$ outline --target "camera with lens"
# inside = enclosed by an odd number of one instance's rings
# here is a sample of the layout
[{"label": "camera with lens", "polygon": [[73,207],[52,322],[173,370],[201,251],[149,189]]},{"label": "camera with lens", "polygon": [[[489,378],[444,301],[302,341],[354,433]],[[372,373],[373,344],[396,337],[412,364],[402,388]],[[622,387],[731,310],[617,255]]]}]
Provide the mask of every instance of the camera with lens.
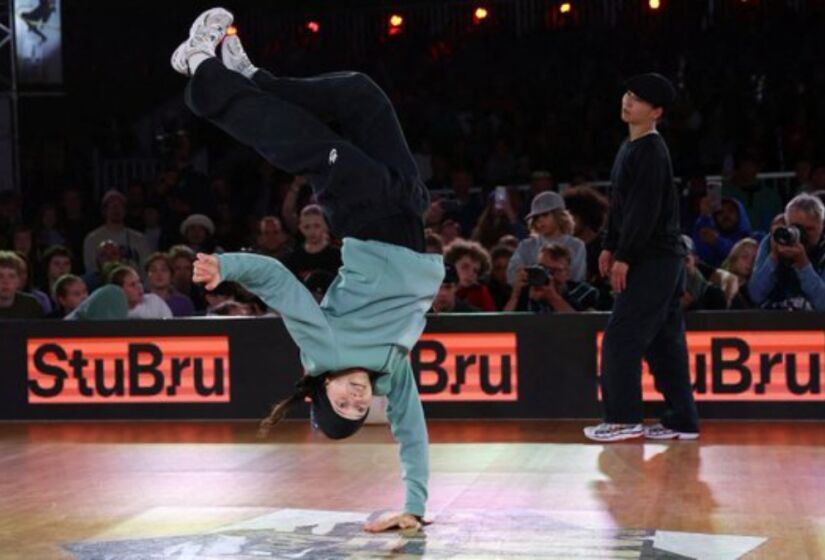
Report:
[{"label": "camera with lens", "polygon": [[543,287],[549,284],[550,280],[550,277],[546,269],[543,266],[535,265],[524,268],[527,273],[527,284],[531,287]]},{"label": "camera with lens", "polygon": [[775,229],[772,235],[774,242],[783,246],[789,246],[798,243],[805,245],[807,241],[804,229],[797,225],[791,225],[787,226],[780,226]]}]

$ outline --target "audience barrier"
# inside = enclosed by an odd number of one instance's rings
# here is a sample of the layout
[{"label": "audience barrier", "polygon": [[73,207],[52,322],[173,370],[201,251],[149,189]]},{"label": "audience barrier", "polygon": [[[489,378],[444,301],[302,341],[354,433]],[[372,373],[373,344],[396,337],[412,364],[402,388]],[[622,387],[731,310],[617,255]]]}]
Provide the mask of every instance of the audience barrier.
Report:
[{"label": "audience barrier", "polygon": [[[301,373],[299,352],[279,319],[209,319],[162,321],[100,322],[0,322],[0,418],[13,420],[104,419],[203,419],[260,418],[274,401],[287,396]],[[429,418],[595,418],[601,415],[597,377],[599,345],[608,314],[577,314],[548,316],[494,314],[431,316],[426,331],[410,357]],[[722,312],[690,314],[687,319],[691,368],[700,414],[705,418],[758,419],[824,419],[825,313]],[[647,412],[654,416],[661,403],[649,373],[643,374]]]}]

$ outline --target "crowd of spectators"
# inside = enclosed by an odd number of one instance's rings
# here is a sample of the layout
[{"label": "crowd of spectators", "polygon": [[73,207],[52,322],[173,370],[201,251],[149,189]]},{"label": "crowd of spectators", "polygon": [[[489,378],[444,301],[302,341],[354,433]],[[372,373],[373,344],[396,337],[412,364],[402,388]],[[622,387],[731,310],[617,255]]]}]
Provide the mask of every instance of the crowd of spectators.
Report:
[{"label": "crowd of spectators", "polygon": [[[265,304],[238,285],[226,282],[210,293],[192,282],[192,264],[198,252],[251,251],[281,260],[320,302],[341,264],[340,240],[331,238],[321,207],[314,204],[310,185],[301,178],[289,178],[276,190],[283,196],[281,212],[249,222],[246,232],[201,213],[190,213],[172,229],[163,228],[153,237],[155,220],[145,220],[146,215],[166,217],[139,184],[130,187],[131,198],[115,190],[104,193],[99,204],[102,226],[89,223],[85,235],[68,220],[78,193],[70,188],[59,205],[42,209],[48,219],[32,227],[19,222],[14,193],[0,193],[0,222],[8,240],[0,253],[0,318],[65,318],[92,292],[106,285],[118,286],[125,293],[129,318],[172,318],[207,314],[256,316],[270,313]],[[447,271],[432,312],[527,312],[540,313],[610,311],[613,293],[608,278],[599,275],[597,262],[609,201],[600,190],[582,183],[557,192],[552,182],[531,188],[505,186],[466,197],[435,194],[425,217],[428,252],[443,253]],[[785,206],[778,195],[772,204],[760,204],[759,211],[774,215],[763,231],[754,227],[748,204],[737,198],[738,185],[708,185],[701,197],[695,184],[684,190],[682,204],[688,207],[684,239],[687,279],[683,302],[684,310],[776,309],[825,311],[825,191],[795,192]],[[89,217],[95,211],[82,206],[77,216]],[[533,177],[539,182],[547,173],[538,170]],[[212,178],[211,185],[222,185],[226,179]],[[756,182],[757,190],[772,188]]]},{"label": "crowd of spectators", "polygon": [[[403,42],[388,46],[373,74],[393,99],[433,201],[426,214],[427,250],[444,254],[447,269],[443,286],[433,305],[433,312],[561,312],[608,311],[613,303],[609,279],[599,276],[597,262],[609,201],[609,190],[591,185],[606,174],[624,132],[618,116],[621,75],[657,67],[679,84],[679,100],[662,125],[680,182],[687,279],[683,303],[685,310],[784,309],[825,311],[825,250],[823,196],[825,185],[825,57],[817,34],[790,30],[816,30],[817,21],[786,20],[770,22],[750,21],[691,28],[689,40],[655,28],[644,34],[626,29],[569,29],[506,41],[470,36],[455,44]],[[29,201],[15,192],[0,192],[0,318],[63,318],[71,314],[90,292],[113,285],[125,292],[129,318],[164,318],[210,314],[259,316],[272,312],[239,285],[224,283],[209,294],[191,281],[193,260],[198,252],[251,251],[281,260],[320,301],[341,263],[340,240],[331,238],[306,178],[287,175],[256,156],[197,126],[176,130],[165,144],[159,176],[98,193],[82,181],[51,189],[48,200]],[[796,179],[782,184],[759,179],[759,172],[792,168]],[[293,62],[313,69],[313,52],[303,52]],[[707,182],[707,174],[721,174],[720,183]],[[627,53],[649,53],[629,63]]]}]

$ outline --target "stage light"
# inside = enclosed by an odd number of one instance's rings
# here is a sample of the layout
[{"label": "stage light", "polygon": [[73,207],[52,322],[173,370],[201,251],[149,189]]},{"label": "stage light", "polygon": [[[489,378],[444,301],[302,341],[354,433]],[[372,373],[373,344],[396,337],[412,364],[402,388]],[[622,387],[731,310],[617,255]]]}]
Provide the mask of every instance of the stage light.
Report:
[{"label": "stage light", "polygon": [[657,10],[661,7],[661,3],[660,0],[649,0],[649,7],[653,10]]},{"label": "stage light", "polygon": [[568,14],[572,11],[572,7],[571,3],[567,2],[565,2],[560,5],[559,9],[560,13],[564,14]]},{"label": "stage light", "polygon": [[389,19],[389,27],[388,31],[389,35],[393,36],[399,34],[403,31],[404,18],[398,14],[392,14]]},{"label": "stage light", "polygon": [[226,29],[226,33],[224,33],[228,36],[236,35],[238,34],[238,30],[236,26],[232,25]]},{"label": "stage light", "polygon": [[318,33],[320,30],[320,26],[318,22],[314,21],[309,21],[306,26],[306,27],[310,32],[314,33]]},{"label": "stage light", "polygon": [[489,12],[487,8],[483,7],[477,7],[474,12],[474,23],[479,24],[489,16]]}]

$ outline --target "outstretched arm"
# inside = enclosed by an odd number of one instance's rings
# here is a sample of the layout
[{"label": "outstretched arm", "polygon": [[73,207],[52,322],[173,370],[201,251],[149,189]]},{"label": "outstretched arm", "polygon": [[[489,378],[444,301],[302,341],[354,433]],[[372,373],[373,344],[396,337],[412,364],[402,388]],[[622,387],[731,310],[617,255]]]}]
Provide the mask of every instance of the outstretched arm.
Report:
[{"label": "outstretched arm", "polygon": [[402,477],[406,486],[406,495],[403,513],[391,515],[366,526],[367,531],[381,531],[395,527],[406,528],[416,527],[425,513],[428,492],[429,466],[428,435],[423,409],[409,361],[404,359],[401,371],[396,372],[393,386],[388,395],[388,405],[387,412],[394,438],[399,442]]},{"label": "outstretched arm", "polygon": [[324,314],[311,294],[295,277],[292,273],[275,258],[246,253],[227,253],[219,256],[199,254],[194,266],[194,281],[204,283],[207,289],[213,289],[222,281],[234,281],[241,284],[264,301],[268,305],[280,313],[288,330],[298,346],[303,349],[310,345],[316,348],[328,349],[331,356],[336,352],[333,334]]}]

